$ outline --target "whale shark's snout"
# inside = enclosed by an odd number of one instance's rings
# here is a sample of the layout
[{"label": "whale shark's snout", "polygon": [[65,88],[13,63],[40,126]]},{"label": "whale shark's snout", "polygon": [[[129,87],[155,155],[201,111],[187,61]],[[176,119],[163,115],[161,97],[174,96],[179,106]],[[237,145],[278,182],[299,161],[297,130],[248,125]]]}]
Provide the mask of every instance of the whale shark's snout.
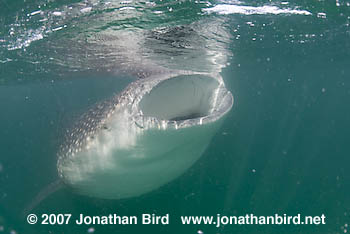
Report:
[{"label": "whale shark's snout", "polygon": [[98,105],[84,117],[81,124],[75,129],[69,133],[67,141],[62,147],[58,156],[58,172],[64,183],[73,188],[76,192],[90,196],[111,199],[118,199],[138,196],[156,189],[183,174],[202,154],[209,144],[211,139],[219,128],[224,115],[230,110],[233,104],[233,96],[224,86],[221,76],[209,74],[185,74],[163,75],[138,80],[132,83],[120,94],[108,101]]}]

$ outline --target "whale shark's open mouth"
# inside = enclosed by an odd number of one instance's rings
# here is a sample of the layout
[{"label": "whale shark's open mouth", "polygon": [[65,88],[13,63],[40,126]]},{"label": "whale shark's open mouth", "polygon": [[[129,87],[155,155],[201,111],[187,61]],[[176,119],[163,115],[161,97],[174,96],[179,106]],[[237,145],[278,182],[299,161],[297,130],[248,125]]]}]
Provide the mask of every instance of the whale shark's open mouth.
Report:
[{"label": "whale shark's open mouth", "polygon": [[185,127],[214,121],[226,113],[231,107],[233,102],[233,98],[230,92],[227,91],[222,81],[208,75],[198,74],[194,74],[190,75],[181,75],[161,81],[149,90],[146,90],[138,104],[139,111],[142,113],[144,125],[147,125],[146,121],[154,123],[155,122],[165,124],[168,126]]},{"label": "whale shark's open mouth", "polygon": [[193,76],[180,76],[163,81],[153,88],[150,93],[146,94],[142,99],[140,103],[140,108],[145,116],[149,116],[165,120],[181,121],[182,120],[200,118],[208,115],[212,112],[213,106],[213,99],[215,95],[215,91],[220,84],[212,78],[205,76],[191,75]]}]

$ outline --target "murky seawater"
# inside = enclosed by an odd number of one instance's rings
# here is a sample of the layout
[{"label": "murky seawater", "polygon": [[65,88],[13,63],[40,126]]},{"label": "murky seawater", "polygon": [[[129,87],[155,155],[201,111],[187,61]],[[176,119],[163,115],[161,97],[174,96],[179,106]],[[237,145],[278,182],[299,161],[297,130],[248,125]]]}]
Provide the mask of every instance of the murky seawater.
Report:
[{"label": "murky seawater", "polygon": [[[350,112],[348,102],[350,96],[349,69],[350,47],[350,3],[343,1],[298,2],[258,1],[251,2],[220,1],[16,1],[0,0],[0,233],[197,233],[201,231],[205,233],[349,233],[350,218],[349,129]],[[77,194],[70,187],[58,186],[57,157],[66,135],[82,115],[99,103],[121,92],[130,83],[169,71],[181,71],[221,74],[227,89],[234,95],[234,105],[198,161],[179,177],[152,191],[133,198],[105,200]],[[81,213],[88,215],[107,215],[111,213],[140,216],[145,213],[170,214],[170,225],[38,225],[28,225],[26,219],[27,212],[38,214],[69,213],[76,217]],[[243,215],[252,213],[258,215],[286,214],[291,215],[326,215],[326,225],[228,225],[217,228],[213,225],[181,225],[180,215]]]}]

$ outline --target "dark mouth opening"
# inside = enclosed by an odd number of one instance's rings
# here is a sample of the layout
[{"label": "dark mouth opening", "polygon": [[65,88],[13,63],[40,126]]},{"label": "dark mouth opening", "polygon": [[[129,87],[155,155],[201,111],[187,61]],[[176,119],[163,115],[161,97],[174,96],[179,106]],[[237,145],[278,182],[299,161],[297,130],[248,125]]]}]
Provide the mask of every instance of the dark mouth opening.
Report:
[{"label": "dark mouth opening", "polygon": [[147,94],[141,99],[139,106],[145,116],[154,117],[158,119],[174,121],[179,121],[203,117],[209,115],[212,111],[214,103],[215,92],[218,88],[219,84],[214,78],[202,75],[182,75],[161,82],[157,85]]}]

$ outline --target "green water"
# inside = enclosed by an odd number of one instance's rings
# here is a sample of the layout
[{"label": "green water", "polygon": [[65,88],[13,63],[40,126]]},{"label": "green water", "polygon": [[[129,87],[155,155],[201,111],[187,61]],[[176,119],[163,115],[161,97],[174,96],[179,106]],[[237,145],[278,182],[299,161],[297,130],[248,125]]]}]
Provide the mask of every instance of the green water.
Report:
[{"label": "green water", "polygon": [[[94,227],[94,233],[196,233],[200,230],[206,233],[345,233],[350,231],[350,189],[349,128],[350,69],[348,65],[350,56],[350,3],[343,1],[308,1],[283,3],[275,1],[237,2],[233,1],[213,2],[178,1],[122,2],[94,1],[18,1],[0,0],[0,233],[87,233],[89,227]],[[58,149],[63,143],[65,134],[83,113],[96,104],[120,92],[131,82],[161,68],[208,72],[220,72],[235,101],[223,124],[200,159],[180,177],[156,190],[138,197],[120,200],[105,200],[77,195],[68,188],[62,188],[52,193],[44,194],[42,201],[29,212],[39,214],[64,213],[94,215],[107,215],[111,213],[139,216],[144,213],[170,214],[170,225],[51,225],[28,225],[23,210],[30,205],[38,194],[58,179],[56,166]],[[213,225],[181,225],[180,215],[215,215],[219,213],[228,216],[249,214],[262,215],[286,214],[291,215],[326,215],[326,225],[228,225],[218,228]],[[289,11],[278,14],[274,11],[263,12],[261,6],[272,6]],[[208,10],[218,5],[224,6],[225,11]],[[301,13],[306,10],[312,15]]]}]

